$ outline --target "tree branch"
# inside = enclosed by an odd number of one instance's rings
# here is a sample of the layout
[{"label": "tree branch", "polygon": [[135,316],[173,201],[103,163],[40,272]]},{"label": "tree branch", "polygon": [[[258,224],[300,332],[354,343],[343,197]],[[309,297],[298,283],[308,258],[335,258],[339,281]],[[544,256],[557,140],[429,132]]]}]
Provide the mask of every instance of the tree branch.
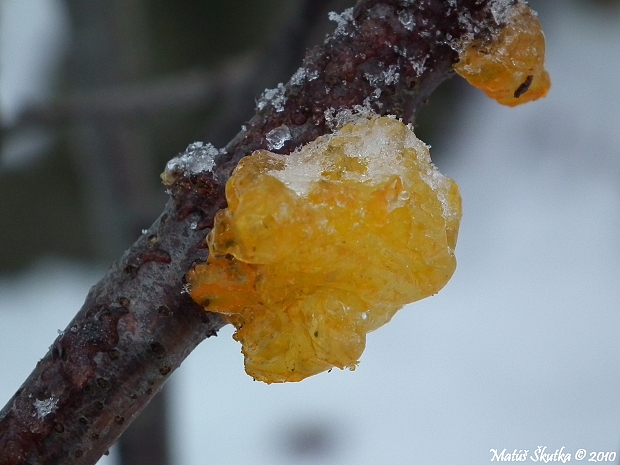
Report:
[{"label": "tree branch", "polygon": [[188,354],[205,338],[214,335],[224,324],[218,315],[205,312],[183,291],[184,277],[193,262],[206,260],[205,238],[216,212],[225,206],[224,185],[240,158],[266,147],[265,134],[282,124],[289,127],[292,137],[279,152],[286,153],[330,131],[326,113],[365,104],[381,114],[393,114],[410,122],[438,84],[451,75],[451,67],[458,55],[448,44],[470,36],[484,37],[498,28],[491,12],[491,0],[418,0],[361,0],[354,8],[350,22],[343,16],[335,34],[322,46],[309,50],[304,61],[305,72],[274,93],[276,97],[259,102],[259,111],[225,149],[211,172],[189,173],[179,169],[170,188],[171,198],[158,220],[152,225],[89,292],[85,304],[0,414],[0,461],[3,465],[32,464],[93,464],[115,441]]},{"label": "tree branch", "polygon": [[85,91],[76,91],[62,95],[42,104],[28,107],[21,113],[17,122],[4,130],[11,131],[31,125],[57,126],[83,120],[100,119],[114,120],[133,119],[161,114],[186,111],[204,107],[210,104],[218,94],[243,83],[248,79],[253,68],[254,57],[248,55],[232,59],[213,71],[195,69],[190,71],[148,82],[127,83]]}]

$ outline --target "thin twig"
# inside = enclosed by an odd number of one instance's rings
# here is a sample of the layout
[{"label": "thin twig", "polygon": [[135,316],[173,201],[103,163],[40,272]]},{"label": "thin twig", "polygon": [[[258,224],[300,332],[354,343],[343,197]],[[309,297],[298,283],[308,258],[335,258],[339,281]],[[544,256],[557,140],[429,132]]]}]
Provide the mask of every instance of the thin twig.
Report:
[{"label": "thin twig", "polygon": [[149,82],[127,83],[104,88],[85,91],[77,91],[62,95],[38,106],[25,107],[15,124],[5,130],[13,130],[30,125],[57,126],[87,119],[102,119],[115,120],[126,118],[152,117],[165,113],[187,111],[204,107],[210,104],[214,98],[231,87],[236,87],[247,78],[248,72],[252,70],[254,58],[250,55],[235,58],[213,71],[193,70],[178,75],[170,76]]}]

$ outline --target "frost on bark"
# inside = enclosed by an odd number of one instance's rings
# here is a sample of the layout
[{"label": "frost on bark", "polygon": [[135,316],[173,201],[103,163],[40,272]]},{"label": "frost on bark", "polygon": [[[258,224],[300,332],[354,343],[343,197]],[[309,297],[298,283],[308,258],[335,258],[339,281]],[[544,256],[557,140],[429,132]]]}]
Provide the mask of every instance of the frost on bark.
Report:
[{"label": "frost on bark", "polygon": [[[194,262],[206,260],[205,239],[217,211],[225,206],[224,184],[240,159],[258,149],[271,149],[284,154],[330,131],[330,118],[340,110],[368,106],[381,115],[392,114],[410,123],[433,90],[452,73],[452,66],[458,56],[454,46],[462,40],[484,37],[500,28],[492,14],[501,0],[361,0],[353,9],[332,17],[338,24],[336,31],[322,46],[308,50],[302,67],[287,84],[266,92],[258,102],[256,114],[224,149],[217,152],[211,171],[196,172],[179,163],[168,170],[171,197],[160,217],[90,290],[85,303],[0,414],[0,464],[5,465],[30,464],[93,464],[105,453],[191,351],[205,338],[215,335],[224,323],[217,315],[205,312],[184,291],[184,276]],[[287,127],[286,137],[273,144],[274,136],[281,127]]]}]

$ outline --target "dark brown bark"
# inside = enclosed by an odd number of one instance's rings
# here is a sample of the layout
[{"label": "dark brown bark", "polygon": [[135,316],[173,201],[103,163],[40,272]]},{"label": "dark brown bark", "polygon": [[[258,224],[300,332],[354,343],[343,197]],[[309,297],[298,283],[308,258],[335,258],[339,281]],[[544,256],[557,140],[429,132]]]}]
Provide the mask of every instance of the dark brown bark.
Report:
[{"label": "dark brown bark", "polygon": [[[344,22],[325,44],[307,52],[304,66],[310,78],[283,86],[281,101],[267,101],[247,125],[226,147],[226,153],[218,158],[212,172],[188,173],[179,170],[170,189],[171,198],[159,219],[136,242],[90,291],[84,305],[23,385],[0,413],[0,464],[5,465],[30,464],[93,464],[112,444],[161,387],[170,374],[202,340],[215,334],[224,323],[218,316],[204,311],[183,290],[185,274],[194,262],[206,259],[205,237],[218,210],[225,206],[224,185],[239,160],[255,150],[266,148],[265,134],[278,126],[287,125],[293,136],[279,152],[288,153],[330,130],[326,120],[326,110],[350,109],[367,101],[379,114],[393,114],[410,122],[436,86],[449,76],[457,55],[447,42],[456,41],[468,34],[484,36],[497,27],[490,11],[491,0],[420,0],[415,2],[391,0],[362,0],[353,11],[354,21]],[[380,73],[390,68],[394,71],[390,80]]]}]

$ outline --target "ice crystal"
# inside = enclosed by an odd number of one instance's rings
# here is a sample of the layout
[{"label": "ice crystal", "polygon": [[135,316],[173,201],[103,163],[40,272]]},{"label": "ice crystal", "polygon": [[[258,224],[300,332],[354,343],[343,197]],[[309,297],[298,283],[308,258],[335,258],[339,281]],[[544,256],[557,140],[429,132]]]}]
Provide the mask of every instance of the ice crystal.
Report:
[{"label": "ice crystal", "polygon": [[411,65],[417,76],[421,76],[425,69],[425,64],[430,55],[426,54],[422,59],[415,60],[411,60]]},{"label": "ice crystal", "polygon": [[289,128],[285,124],[275,128],[267,133],[266,136],[267,145],[269,150],[280,149],[283,147],[286,141],[290,140],[292,136]]},{"label": "ice crystal", "polygon": [[318,70],[308,71],[305,67],[300,67],[293,75],[290,80],[291,84],[295,86],[299,86],[303,85],[306,81],[312,81],[318,78],[319,74]]},{"label": "ice crystal", "polygon": [[378,101],[383,91],[379,88],[375,88],[375,90],[363,100],[363,107],[365,108],[372,109],[373,104],[376,108],[380,108],[384,105],[382,103]]},{"label": "ice crystal", "polygon": [[494,19],[497,24],[503,24],[507,20],[514,5],[514,0],[493,0],[491,3],[491,11]]},{"label": "ice crystal", "polygon": [[352,7],[345,10],[340,14],[332,11],[328,13],[328,19],[337,23],[336,29],[332,35],[337,36],[345,34],[347,24],[353,21],[353,9]]},{"label": "ice crystal", "polygon": [[42,419],[46,416],[50,414],[55,412],[57,409],[58,398],[51,397],[48,399],[42,400],[36,399],[34,402],[34,407],[36,411],[36,415],[38,419]]},{"label": "ice crystal", "polygon": [[415,25],[415,19],[414,14],[409,11],[403,10],[398,13],[398,16],[399,20],[406,30],[411,31],[414,29]]},{"label": "ice crystal", "polygon": [[397,72],[398,66],[394,65],[390,65],[387,70],[384,70],[381,74],[381,79],[385,84],[390,85],[397,83],[400,76],[401,75]]},{"label": "ice crystal", "polygon": [[184,152],[178,156],[170,160],[166,165],[165,171],[161,176],[164,184],[168,185],[173,182],[177,173],[181,173],[185,176],[202,172],[207,172],[211,171],[215,163],[216,156],[225,153],[224,149],[219,150],[209,143],[205,144],[199,141],[188,145]]},{"label": "ice crystal", "polygon": [[364,76],[371,86],[375,87],[379,81],[379,77],[378,76],[371,73],[364,73]]},{"label": "ice crystal", "polygon": [[337,130],[348,124],[354,124],[360,121],[374,117],[376,113],[367,105],[355,105],[353,109],[345,109],[338,111],[331,107],[324,112],[326,124],[332,130]]},{"label": "ice crystal", "polygon": [[279,83],[276,88],[270,89],[266,89],[261,96],[258,101],[256,106],[259,111],[265,108],[270,105],[278,112],[282,112],[284,109],[284,105],[286,102],[286,89],[283,83]]},{"label": "ice crystal", "polygon": [[[380,83],[390,85],[395,84],[398,80],[400,75],[397,70],[399,66],[395,65],[391,65],[385,70],[381,71],[378,75],[370,73],[364,73],[364,76],[369,83],[374,87],[377,87]],[[384,66],[383,63],[379,63],[379,66]]]},{"label": "ice crystal", "polygon": [[305,81],[307,77],[307,72],[306,68],[302,67],[300,67],[293,75],[290,80],[291,84],[297,86],[302,85]]}]

